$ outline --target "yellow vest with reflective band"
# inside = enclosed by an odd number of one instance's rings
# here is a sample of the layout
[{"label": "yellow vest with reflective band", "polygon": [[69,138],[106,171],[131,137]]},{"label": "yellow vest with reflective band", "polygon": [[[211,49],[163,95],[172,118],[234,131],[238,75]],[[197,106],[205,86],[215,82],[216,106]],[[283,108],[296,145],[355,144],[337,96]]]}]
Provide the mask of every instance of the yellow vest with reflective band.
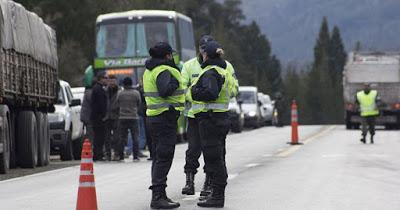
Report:
[{"label": "yellow vest with reflective band", "polygon": [[[203,71],[197,57],[195,57],[184,63],[182,70],[182,79],[184,86],[188,89],[199,76],[199,74]],[[231,92],[229,97],[235,97],[238,95],[238,91],[239,85],[238,81],[236,78],[235,71],[232,65],[232,64],[227,61],[226,62],[227,66],[226,70],[231,74],[234,79],[234,81],[230,83],[232,87],[228,88]],[[191,108],[192,99],[191,96],[190,91],[187,91],[186,97],[185,116],[190,117],[188,118],[193,118],[195,117],[192,109]]]},{"label": "yellow vest with reflective band", "polygon": [[191,89],[193,86],[197,84],[203,74],[209,70],[214,69],[225,79],[218,97],[215,101],[209,102],[204,102],[200,101],[192,100],[192,105],[191,109],[194,115],[195,114],[202,112],[206,112],[210,110],[214,112],[225,112],[229,111],[230,92],[232,87],[231,83],[233,82],[233,78],[232,74],[225,69],[222,68],[214,65],[210,65],[210,66],[205,67],[201,73],[200,73],[199,77],[195,79],[189,90],[191,96]]},{"label": "yellow vest with reflective band", "polygon": [[[180,72],[176,69],[172,67],[165,65],[161,65],[151,70],[146,69],[143,76],[143,82],[144,94],[147,107],[146,114],[148,116],[156,116],[168,110],[170,106],[174,106],[175,110],[182,111],[184,110],[185,95],[184,94],[184,87],[182,81]],[[179,87],[172,95],[165,98],[161,97],[159,94],[156,82],[158,75],[164,71],[169,71],[173,77],[177,79],[179,83]]]},{"label": "yellow vest with reflective band", "polygon": [[377,91],[375,90],[371,90],[369,94],[365,94],[365,92],[363,91],[359,91],[357,94],[357,99],[360,105],[361,116],[365,117],[370,116],[374,116],[379,115],[379,110],[378,110],[376,105]]}]

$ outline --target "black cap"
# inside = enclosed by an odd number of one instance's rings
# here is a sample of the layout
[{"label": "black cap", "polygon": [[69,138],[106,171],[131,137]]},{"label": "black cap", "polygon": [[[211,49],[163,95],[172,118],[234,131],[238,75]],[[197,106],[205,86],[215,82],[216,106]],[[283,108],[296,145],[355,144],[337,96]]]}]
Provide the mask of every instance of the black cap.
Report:
[{"label": "black cap", "polygon": [[222,48],[222,47],[218,42],[214,41],[210,41],[206,43],[204,47],[204,52],[210,57],[217,57],[220,55],[217,52],[218,49]]},{"label": "black cap", "polygon": [[210,35],[204,35],[200,38],[199,43],[200,48],[204,49],[206,43],[211,41],[215,41],[215,39]]},{"label": "black cap", "polygon": [[158,58],[164,58],[166,55],[171,54],[174,52],[174,51],[170,45],[168,43],[164,42],[160,42],[158,43],[149,49],[149,53],[151,57]]},{"label": "black cap", "polygon": [[131,78],[129,77],[125,77],[123,80],[123,85],[126,86],[132,86],[133,83]]}]

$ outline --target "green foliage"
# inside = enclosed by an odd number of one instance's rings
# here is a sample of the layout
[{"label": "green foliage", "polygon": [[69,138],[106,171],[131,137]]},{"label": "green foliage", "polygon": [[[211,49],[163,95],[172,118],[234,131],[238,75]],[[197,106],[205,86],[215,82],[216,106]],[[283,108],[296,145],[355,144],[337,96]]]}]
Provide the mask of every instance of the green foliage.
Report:
[{"label": "green foliage", "polygon": [[317,124],[340,123],[343,121],[343,99],[342,74],[347,57],[340,34],[339,28],[335,26],[330,34],[327,19],[323,18],[318,37],[314,49],[314,61],[311,66],[307,67],[302,73],[298,74],[295,67],[289,66],[284,82],[287,95],[290,99],[296,99],[299,105],[299,119],[301,123],[308,124]]}]

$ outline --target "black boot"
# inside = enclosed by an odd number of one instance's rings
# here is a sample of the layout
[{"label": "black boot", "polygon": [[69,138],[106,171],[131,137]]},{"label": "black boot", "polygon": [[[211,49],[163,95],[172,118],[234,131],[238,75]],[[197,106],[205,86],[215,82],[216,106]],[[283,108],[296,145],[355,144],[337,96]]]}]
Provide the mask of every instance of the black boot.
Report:
[{"label": "black boot", "polygon": [[195,194],[194,181],[194,175],[195,177],[194,173],[186,173],[186,185],[183,189],[182,187],[182,194],[190,195],[194,195]]},{"label": "black boot", "polygon": [[374,144],[374,137],[375,136],[371,135],[371,140],[370,138],[371,144]]},{"label": "black boot", "polygon": [[201,197],[206,197],[211,194],[212,189],[211,184],[211,180],[212,180],[210,175],[208,174],[206,174],[206,178],[203,185],[203,188],[200,194]]},{"label": "black boot", "polygon": [[179,207],[180,205],[179,203],[175,202],[174,202],[166,196],[165,190],[163,191],[153,191],[152,194],[152,198],[150,207],[153,209],[174,209]]},{"label": "black boot", "polygon": [[360,139],[361,142],[365,144],[366,143],[365,136],[361,136],[363,137]]},{"label": "black boot", "polygon": [[197,203],[197,205],[201,207],[212,208],[222,208],[224,207],[225,193],[223,188],[214,188],[210,196],[206,199]]}]

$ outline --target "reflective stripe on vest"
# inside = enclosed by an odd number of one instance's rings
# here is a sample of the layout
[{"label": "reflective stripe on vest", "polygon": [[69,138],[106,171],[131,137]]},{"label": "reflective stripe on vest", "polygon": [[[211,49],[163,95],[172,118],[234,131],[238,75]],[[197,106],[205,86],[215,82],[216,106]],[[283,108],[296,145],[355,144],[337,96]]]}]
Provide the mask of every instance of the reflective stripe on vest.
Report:
[{"label": "reflective stripe on vest", "polygon": [[149,109],[153,109],[168,108],[171,106],[174,107],[183,107],[184,105],[184,103],[163,103],[161,104],[148,105],[147,108]]},{"label": "reflective stripe on vest", "polygon": [[[158,92],[148,92],[144,93],[144,96],[147,97],[161,97]],[[185,90],[176,90],[176,91],[172,93],[173,94],[169,96],[176,96],[180,95],[185,94]]]},{"label": "reflective stripe on vest", "polygon": [[215,103],[212,103],[208,104],[192,104],[191,108],[194,110],[202,110],[207,109],[205,110],[221,109],[229,109],[229,104],[221,104]]}]

